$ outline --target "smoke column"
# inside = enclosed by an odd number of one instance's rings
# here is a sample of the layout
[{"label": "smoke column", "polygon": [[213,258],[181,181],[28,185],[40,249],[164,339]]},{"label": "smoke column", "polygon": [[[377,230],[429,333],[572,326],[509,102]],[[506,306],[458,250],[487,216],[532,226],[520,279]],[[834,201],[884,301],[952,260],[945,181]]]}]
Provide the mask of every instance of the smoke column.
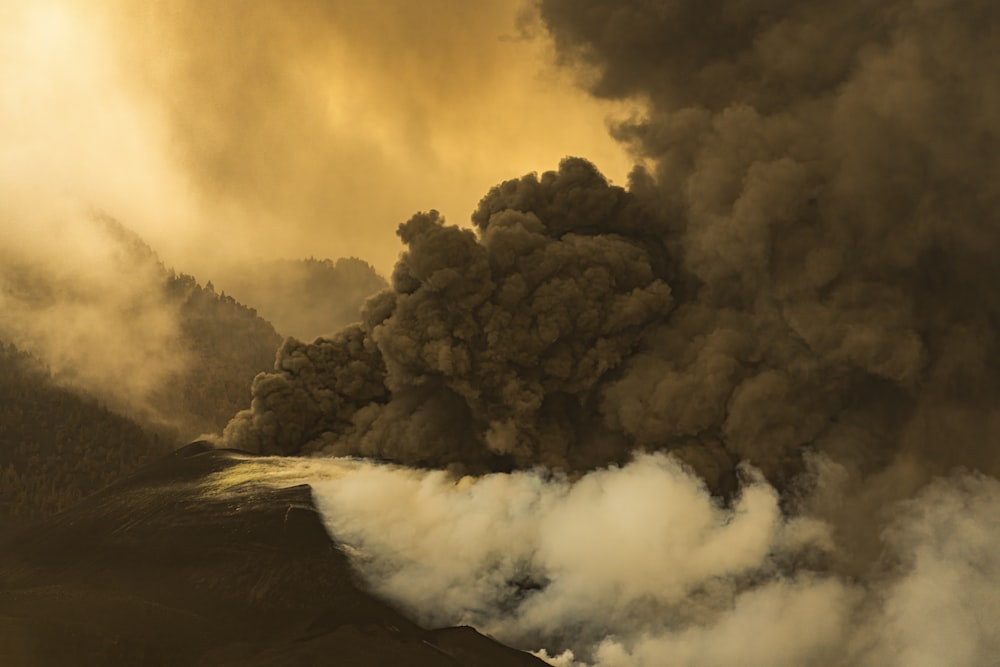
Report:
[{"label": "smoke column", "polygon": [[[997,649],[998,574],[987,555],[995,550],[1000,389],[996,333],[1000,314],[1000,222],[997,218],[1000,45],[993,3],[920,0],[850,3],[717,0],[705,3],[540,0],[537,7],[563,58],[601,98],[642,100],[649,113],[614,128],[640,161],[626,189],[609,184],[587,160],[569,157],[555,170],[507,181],[489,191],[472,216],[474,230],[447,225],[435,211],[417,214],[398,229],[406,247],[387,290],[368,301],[362,322],[309,345],[290,339],[279,353],[274,373],[257,376],[251,409],[233,418],[223,441],[263,453],[361,456],[448,472],[359,467],[377,495],[353,488],[350,475],[319,491],[335,535],[357,550],[357,564],[384,593],[425,614],[469,618],[525,646],[578,649],[575,659],[598,664],[983,664]],[[506,539],[494,541],[483,526],[498,526]],[[419,587],[431,581],[438,598]]]}]

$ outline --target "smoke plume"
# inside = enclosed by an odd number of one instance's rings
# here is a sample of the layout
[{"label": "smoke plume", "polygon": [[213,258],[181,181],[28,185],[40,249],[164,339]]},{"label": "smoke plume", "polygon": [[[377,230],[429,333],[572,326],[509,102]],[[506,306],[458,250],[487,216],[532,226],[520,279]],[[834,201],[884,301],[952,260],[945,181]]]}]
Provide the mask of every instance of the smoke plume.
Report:
[{"label": "smoke plume", "polygon": [[476,232],[448,226],[433,212],[416,215],[398,230],[408,248],[395,268],[391,289],[369,301],[364,322],[312,346],[290,341],[280,354],[275,374],[257,378],[253,410],[238,416],[226,431],[227,442],[265,452],[359,454],[407,463],[495,470],[537,465],[578,471],[625,459],[631,450],[671,451],[699,471],[715,490],[733,490],[735,465],[746,460],[782,486],[802,469],[802,451],[820,451],[865,474],[885,469],[903,452],[921,459],[932,472],[960,464],[996,471],[997,317],[997,153],[995,36],[987,29],[992,4],[863,3],[843,11],[822,3],[781,7],[718,2],[692,9],[679,3],[541,3],[539,9],[566,57],[588,62],[597,95],[645,98],[650,114],[615,130],[651,167],[634,171],[629,190],[611,185],[584,159],[566,159],[557,171],[504,182],[487,193],[472,217]]},{"label": "smoke plume", "polygon": [[996,333],[1000,322],[1000,222],[997,218],[1000,97],[996,10],[991,3],[911,0],[843,4],[775,1],[687,3],[540,0],[537,7],[564,60],[599,97],[643,102],[648,112],[614,128],[639,161],[626,189],[612,185],[586,159],[568,158],[555,170],[507,181],[489,191],[472,216],[473,230],[448,225],[433,211],[416,215],[398,228],[406,247],[387,290],[369,300],[362,322],[309,345],[290,339],[279,353],[275,372],[257,377],[252,407],[229,423],[224,442],[266,453],[365,456],[430,470],[341,462],[347,471],[314,486],[330,527],[374,587],[429,623],[470,623],[560,665],[983,665],[997,653],[998,573],[989,556],[997,547],[1000,375]]},{"label": "smoke plume", "polygon": [[[983,0],[860,0],[850,3],[778,0],[537,0],[535,7],[562,60],[597,97],[643,111],[612,130],[638,161],[626,187],[612,184],[587,159],[567,158],[555,170],[508,180],[487,191],[467,226],[449,226],[435,210],[413,215],[397,232],[405,247],[387,288],[367,301],[360,321],[312,343],[286,340],[273,371],[255,378],[252,405],[229,423],[222,442],[262,453],[358,456],[390,462],[300,461],[277,463],[312,481],[332,532],[374,587],[427,623],[471,623],[562,665],[980,665],[997,655],[998,584],[1000,387],[1000,219],[1000,37],[996,4]],[[209,21],[190,4],[118,11],[119,32],[131,31],[135,70],[82,81],[74,65],[53,65],[16,39],[4,44],[3,71],[39,118],[70,101],[103,132],[93,144],[72,124],[34,122],[5,97],[0,132],[30,137],[3,158],[4,174],[27,174],[2,185],[7,207],[19,214],[66,186],[87,202],[111,198],[115,213],[153,199],[184,224],[192,207],[242,221],[246,235],[202,235],[233,244],[295,243],[270,231],[287,215],[301,243],[324,238],[329,221],[384,218],[386,182],[419,201],[441,172],[468,186],[463,170],[434,171],[442,163],[495,164],[536,112],[518,97],[487,13],[466,8],[443,22],[441,6],[303,2],[298,13],[244,2],[216,4]],[[59,246],[33,247],[48,213],[44,207],[14,232],[4,265],[59,265]],[[5,20],[61,44],[60,15],[3,8]],[[2,305],[27,341],[53,328],[16,310],[22,299],[14,270]],[[320,73],[365,69],[369,62],[390,64],[392,91]],[[117,93],[120,75],[150,99],[170,99],[148,117]],[[434,131],[440,117],[491,141],[478,151]],[[120,145],[115,171],[145,175],[132,193],[108,178],[103,149]],[[9,64],[33,59],[46,74],[36,89]],[[188,185],[149,155],[168,143]],[[367,10],[378,16],[380,40],[354,28]],[[378,115],[409,96],[423,101],[402,117]],[[51,284],[78,291],[89,284],[70,271]],[[140,316],[151,341],[171,332]],[[109,310],[133,315],[130,291]],[[475,105],[456,104],[463,86],[477,92]],[[42,192],[17,186],[56,174]],[[455,48],[433,49],[442,25]],[[439,97],[410,95],[438,80]]]}]

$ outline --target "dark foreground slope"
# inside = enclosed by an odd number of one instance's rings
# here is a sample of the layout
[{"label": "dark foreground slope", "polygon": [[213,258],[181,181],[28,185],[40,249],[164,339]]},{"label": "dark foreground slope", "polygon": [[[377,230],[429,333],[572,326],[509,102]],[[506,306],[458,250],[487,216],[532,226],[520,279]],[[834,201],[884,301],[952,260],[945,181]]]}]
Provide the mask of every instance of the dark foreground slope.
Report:
[{"label": "dark foreground slope", "polygon": [[0,664],[27,667],[89,665],[113,666],[164,665],[329,665],[526,666],[543,664],[532,657],[499,644],[465,627],[428,632],[362,589],[322,525],[307,485],[274,490],[248,485],[230,494],[207,496],[201,492],[207,475],[231,466],[238,457],[196,443],[152,465],[47,521],[0,544]]}]

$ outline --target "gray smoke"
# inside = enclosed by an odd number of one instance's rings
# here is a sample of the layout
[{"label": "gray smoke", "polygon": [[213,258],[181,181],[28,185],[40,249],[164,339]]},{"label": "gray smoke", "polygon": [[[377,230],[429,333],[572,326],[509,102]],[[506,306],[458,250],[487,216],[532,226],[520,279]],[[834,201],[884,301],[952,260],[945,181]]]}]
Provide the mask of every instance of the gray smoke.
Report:
[{"label": "gray smoke", "polygon": [[997,222],[999,65],[991,2],[798,3],[776,2],[565,2],[541,1],[539,9],[568,62],[586,63],[596,95],[646,99],[649,115],[614,130],[649,167],[635,169],[628,190],[609,185],[587,161],[567,158],[557,171],[504,182],[489,192],[471,218],[476,231],[446,226],[434,212],[417,215],[399,228],[407,249],[395,269],[391,289],[370,300],[363,323],[310,345],[289,341],[279,355],[275,373],[257,378],[252,409],[237,416],[226,431],[227,443],[265,452],[356,454],[431,466],[491,470],[539,465],[578,471],[625,460],[636,449],[671,452],[696,469],[717,492],[735,490],[735,465],[747,460],[784,489],[801,469],[803,451],[820,451],[856,472],[878,475],[904,459],[918,461],[898,492],[906,494],[933,473],[960,464],[995,473],[999,459],[992,445],[1000,425],[996,328],[1000,307],[1000,226]]},{"label": "gray smoke", "polygon": [[384,457],[408,463],[463,464],[485,468],[535,465],[587,467],[623,456],[630,447],[615,440],[621,435],[604,427],[599,412],[601,393],[611,375],[639,346],[653,323],[665,320],[673,305],[667,266],[660,258],[655,238],[647,242],[627,232],[641,227],[644,213],[631,194],[608,184],[585,160],[566,160],[559,171],[500,185],[485,198],[475,217],[480,233],[445,225],[436,212],[419,214],[400,227],[399,234],[408,247],[392,275],[393,288],[370,299],[362,323],[308,346],[291,339],[279,354],[276,374],[257,378],[252,411],[237,416],[225,433],[230,443],[266,452],[296,453],[314,451]]},{"label": "gray smoke", "polygon": [[[683,3],[570,3],[545,0],[540,8],[564,52],[580,55],[599,71],[595,92],[608,96],[640,95],[650,99],[650,117],[616,129],[652,166],[652,174],[635,173],[662,216],[677,225],[686,266],[701,283],[693,304],[679,307],[665,335],[684,332],[674,345],[653,345],[622,383],[622,392],[665,399],[620,415],[623,429],[644,438],[660,433],[663,414],[678,424],[705,416],[692,427],[719,426],[727,449],[773,470],[807,443],[841,450],[859,432],[873,441],[837,453],[867,467],[903,445],[940,459],[942,440],[956,443],[947,461],[994,468],[996,460],[989,445],[996,393],[997,255],[997,93],[1000,68],[990,53],[997,47],[994,6],[988,3],[850,3],[713,2],[697,6]],[[747,348],[733,353],[716,339],[735,323]],[[714,364],[715,372],[677,373],[679,357]],[[679,411],[677,396],[705,398]],[[685,328],[689,316],[701,320]]]},{"label": "gray smoke", "polygon": [[414,470],[355,462],[334,480],[313,484],[329,525],[373,587],[430,624],[468,622],[560,665],[981,665],[997,656],[1000,571],[996,568],[1000,418],[1000,220],[997,215],[1000,178],[1000,36],[993,2],[928,0],[873,2],[539,0],[538,9],[564,57],[599,96],[644,101],[647,113],[613,129],[640,161],[626,189],[609,185],[585,159],[568,158],[555,171],[508,181],[490,190],[472,217],[474,230],[446,226],[434,212],[414,216],[398,232],[407,246],[387,290],[368,301],[363,322],[314,344],[286,342],[273,373],[257,377],[252,408],[230,422],[225,441],[264,452],[358,455],[446,470]]}]

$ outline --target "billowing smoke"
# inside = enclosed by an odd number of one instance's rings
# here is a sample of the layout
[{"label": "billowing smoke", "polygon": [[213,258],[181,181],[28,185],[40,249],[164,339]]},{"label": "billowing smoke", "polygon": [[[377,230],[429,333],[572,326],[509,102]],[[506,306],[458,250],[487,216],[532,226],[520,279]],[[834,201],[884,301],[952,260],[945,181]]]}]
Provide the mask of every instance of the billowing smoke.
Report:
[{"label": "billowing smoke", "polygon": [[[393,290],[383,292],[368,302],[363,322],[309,346],[290,340],[279,355],[279,374],[259,377],[255,385],[255,409],[236,418],[226,432],[230,443],[257,450],[290,453],[320,450],[386,457],[409,463],[527,466],[542,461],[551,465],[580,467],[602,463],[626,450],[600,428],[588,435],[586,426],[597,425],[597,388],[638,346],[649,325],[668,314],[674,300],[651,248],[613,230],[641,224],[642,211],[624,190],[609,186],[587,162],[571,159],[558,173],[511,183],[491,194],[479,210],[483,231],[480,239],[471,231],[443,225],[435,212],[417,215],[399,229],[409,249],[393,272]],[[576,215],[587,214],[594,229],[569,232]],[[524,212],[506,207],[510,198],[526,199]],[[569,212],[562,218],[550,218],[543,208]]]},{"label": "billowing smoke", "polygon": [[426,468],[422,471],[361,463],[315,488],[332,530],[374,587],[429,623],[469,622],[561,665],[844,665],[985,664],[997,654],[1000,574],[989,556],[998,547],[1000,383],[997,330],[1000,319],[999,121],[1000,43],[993,3],[910,0],[850,3],[717,0],[709,3],[540,0],[538,7],[567,64],[577,65],[597,96],[644,101],[649,113],[614,128],[640,161],[626,189],[612,186],[584,159],[568,158],[555,171],[508,181],[490,190],[472,216],[473,230],[446,225],[436,212],[417,214],[398,229],[406,248],[388,289],[368,301],[362,322],[311,344],[287,341],[272,373],[257,376],[252,408],[236,416],[225,432],[226,443],[267,453],[363,456]]},{"label": "billowing smoke", "polygon": [[671,451],[698,470],[715,490],[733,490],[735,465],[747,460],[783,486],[800,470],[803,450],[818,450],[865,474],[883,469],[904,451],[939,471],[958,463],[995,471],[998,391],[996,336],[1000,235],[996,219],[998,72],[989,3],[868,3],[841,10],[822,3],[759,7],[738,3],[684,4],[543,2],[539,8],[565,54],[590,63],[598,95],[645,97],[650,115],[616,130],[651,167],[634,171],[629,191],[610,185],[583,159],[566,159],[556,171],[509,181],[489,191],[472,217],[476,232],[444,225],[435,212],[419,214],[399,228],[407,249],[395,269],[392,288],[370,301],[364,322],[316,344],[287,343],[274,373],[257,379],[253,409],[237,417],[226,432],[229,443],[267,452],[357,454],[439,467],[461,464],[473,470],[544,466],[577,470],[626,459],[631,450]]},{"label": "billowing smoke", "polygon": [[955,473],[931,483],[912,498],[883,506],[884,529],[879,539],[881,553],[856,575],[837,566],[850,556],[835,527],[808,506],[824,495],[844,496],[845,469],[826,458],[813,457],[809,463],[810,497],[796,499],[783,511],[778,492],[749,467],[741,470],[741,488],[728,506],[710,495],[704,483],[669,455],[640,455],[625,465],[591,471],[576,479],[540,470],[457,478],[444,471],[418,470],[354,459],[250,459],[211,478],[205,492],[215,494],[248,481],[264,479],[278,486],[309,481],[330,531],[372,588],[429,627],[470,624],[512,645],[535,650],[553,664],[565,667],[628,667],[753,665],[811,667],[950,665],[974,667],[993,663],[1000,647],[1000,627],[993,620],[1000,611],[1000,565],[993,555],[1000,546],[1000,481],[977,473]]},{"label": "billowing smoke", "polygon": [[339,480],[314,485],[332,533],[350,545],[354,563],[380,593],[399,603],[429,624],[469,623],[519,647],[543,647],[555,664],[633,667],[729,665],[983,665],[994,659],[1000,646],[1000,629],[992,620],[1000,609],[1000,569],[992,555],[1000,545],[1000,483],[991,478],[969,474],[936,482],[911,501],[889,508],[894,515],[881,542],[885,554],[862,579],[844,577],[825,567],[837,548],[830,525],[807,516],[784,517],[775,490],[751,474],[730,508],[721,507],[698,480],[669,458],[643,455],[623,467],[590,472],[574,483],[525,472],[451,481],[443,474],[361,466]]}]

